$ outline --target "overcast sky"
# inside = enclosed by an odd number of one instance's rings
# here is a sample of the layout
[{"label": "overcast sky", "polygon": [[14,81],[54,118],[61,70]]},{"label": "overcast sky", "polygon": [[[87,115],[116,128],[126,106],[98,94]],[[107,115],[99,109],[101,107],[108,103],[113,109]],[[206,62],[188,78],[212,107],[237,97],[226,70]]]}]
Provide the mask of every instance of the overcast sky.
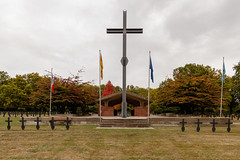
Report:
[{"label": "overcast sky", "polygon": [[127,10],[127,26],[130,28],[143,28],[143,34],[127,35],[127,55],[129,62],[127,66],[127,85],[132,85],[146,88],[148,81],[148,52],[151,51],[155,82],[151,83],[151,87],[157,88],[161,82],[167,78],[171,78],[173,70],[188,63],[194,63],[208,65],[217,69],[222,69],[222,58],[225,57],[226,72],[230,77],[235,73],[231,68],[240,61],[240,0],[203,0],[199,1],[193,0],[80,0],[0,0],[0,70],[6,71],[9,75],[13,77],[17,74],[23,74],[37,72],[41,75],[47,74],[45,70],[50,71],[52,67],[55,74],[66,77],[70,75],[70,73],[75,74],[78,70],[83,68],[85,72],[81,74],[83,81],[94,81],[94,84],[98,85],[99,50],[102,50],[104,70],[104,78],[101,84],[106,84],[108,80],[111,80],[113,85],[117,85],[122,86],[122,67],[120,62],[122,55],[122,35],[106,34],[106,28],[122,28],[122,23],[123,10]]}]

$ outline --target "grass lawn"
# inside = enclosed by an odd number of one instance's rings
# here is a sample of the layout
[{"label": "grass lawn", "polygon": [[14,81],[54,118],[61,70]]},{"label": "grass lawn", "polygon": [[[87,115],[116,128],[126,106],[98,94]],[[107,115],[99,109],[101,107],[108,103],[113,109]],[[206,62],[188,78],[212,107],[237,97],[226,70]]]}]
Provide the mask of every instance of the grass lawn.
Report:
[{"label": "grass lawn", "polygon": [[201,127],[201,131],[198,134],[195,127],[186,127],[186,132],[181,132],[181,127],[156,127],[152,130],[104,130],[96,129],[96,126],[85,125],[83,126],[70,126],[70,130],[66,130],[64,126],[57,126],[53,132],[49,126],[41,126],[39,131],[37,131],[35,126],[27,126],[23,132],[21,129],[19,121],[18,123],[19,118],[13,118],[12,127],[10,131],[7,130],[7,123],[3,122],[8,118],[0,116],[0,159],[54,159],[58,160],[65,159],[91,159],[95,160],[100,159],[166,159],[240,159],[240,154],[239,150],[240,146],[240,126],[233,125],[229,134],[226,130],[226,127],[217,127],[215,133],[211,132],[211,127]]}]

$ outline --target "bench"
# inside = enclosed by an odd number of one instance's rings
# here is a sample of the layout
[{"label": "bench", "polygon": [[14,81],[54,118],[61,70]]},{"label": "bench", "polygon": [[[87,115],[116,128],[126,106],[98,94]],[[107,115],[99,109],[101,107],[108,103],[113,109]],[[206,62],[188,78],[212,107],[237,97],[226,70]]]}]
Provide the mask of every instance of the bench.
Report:
[{"label": "bench", "polygon": [[[53,117],[54,119],[54,121],[60,121],[61,122],[62,121],[63,122],[67,120],[67,117]],[[68,120],[71,121],[71,117],[68,117]],[[49,117],[49,120],[52,120],[52,117]]]},{"label": "bench", "polygon": [[[53,116],[55,125],[64,125],[66,123],[67,119],[67,117],[54,117]],[[68,117],[69,124],[71,121],[71,117]],[[49,123],[52,119],[52,117],[49,117]]]}]

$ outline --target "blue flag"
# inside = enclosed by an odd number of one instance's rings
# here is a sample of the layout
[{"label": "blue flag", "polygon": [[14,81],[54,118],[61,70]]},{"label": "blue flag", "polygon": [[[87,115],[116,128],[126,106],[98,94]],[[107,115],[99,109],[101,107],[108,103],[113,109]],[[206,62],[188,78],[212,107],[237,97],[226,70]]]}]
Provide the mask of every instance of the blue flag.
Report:
[{"label": "blue flag", "polygon": [[223,61],[223,79],[222,80],[224,84],[225,82],[225,74],[226,70],[225,69],[225,65]]},{"label": "blue flag", "polygon": [[151,79],[154,84],[153,71],[153,67],[151,59],[151,55],[150,58],[150,64],[149,68],[151,71]]}]

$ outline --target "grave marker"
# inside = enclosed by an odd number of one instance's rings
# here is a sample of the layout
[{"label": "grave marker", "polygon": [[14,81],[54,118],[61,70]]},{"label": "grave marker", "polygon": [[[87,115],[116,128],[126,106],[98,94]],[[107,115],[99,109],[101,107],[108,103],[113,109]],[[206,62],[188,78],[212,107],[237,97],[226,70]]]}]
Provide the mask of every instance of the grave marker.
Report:
[{"label": "grave marker", "polygon": [[215,124],[219,124],[216,122],[215,123],[215,119],[212,120],[214,121],[209,123],[213,125],[212,128],[212,132],[215,132],[216,130]]},{"label": "grave marker", "polygon": [[36,121],[35,119],[34,122],[37,122],[36,128],[38,131],[40,127],[39,122],[43,122],[41,120],[40,121],[38,116]]},{"label": "grave marker", "polygon": [[69,122],[71,122],[71,119],[70,121],[68,117],[67,116],[67,120],[63,121],[66,122],[66,129],[69,130]]},{"label": "grave marker", "polygon": [[228,124],[227,131],[230,132],[231,131],[230,124],[232,124],[232,121],[231,123],[229,118],[227,123],[224,124]]},{"label": "grave marker", "polygon": [[182,124],[181,131],[184,132],[185,130],[184,124],[188,122],[184,122],[184,119],[181,120],[183,121],[178,123]]},{"label": "grave marker", "polygon": [[54,117],[52,117],[52,120],[49,120],[51,127],[51,128],[53,131],[55,127],[54,122],[56,122],[54,119]]},{"label": "grave marker", "polygon": [[6,119],[5,122],[8,122],[7,129],[10,130],[11,128],[10,122],[12,122],[12,119],[11,121],[9,116],[7,121]]},{"label": "grave marker", "polygon": [[21,127],[23,131],[25,128],[24,122],[26,122],[26,120],[24,120],[24,117],[20,117],[23,119],[18,121],[22,123]]},{"label": "grave marker", "polygon": [[196,123],[195,121],[195,124],[197,124],[197,128],[196,129],[198,133],[200,130],[200,124],[202,124],[202,122],[200,122],[199,118]]}]

